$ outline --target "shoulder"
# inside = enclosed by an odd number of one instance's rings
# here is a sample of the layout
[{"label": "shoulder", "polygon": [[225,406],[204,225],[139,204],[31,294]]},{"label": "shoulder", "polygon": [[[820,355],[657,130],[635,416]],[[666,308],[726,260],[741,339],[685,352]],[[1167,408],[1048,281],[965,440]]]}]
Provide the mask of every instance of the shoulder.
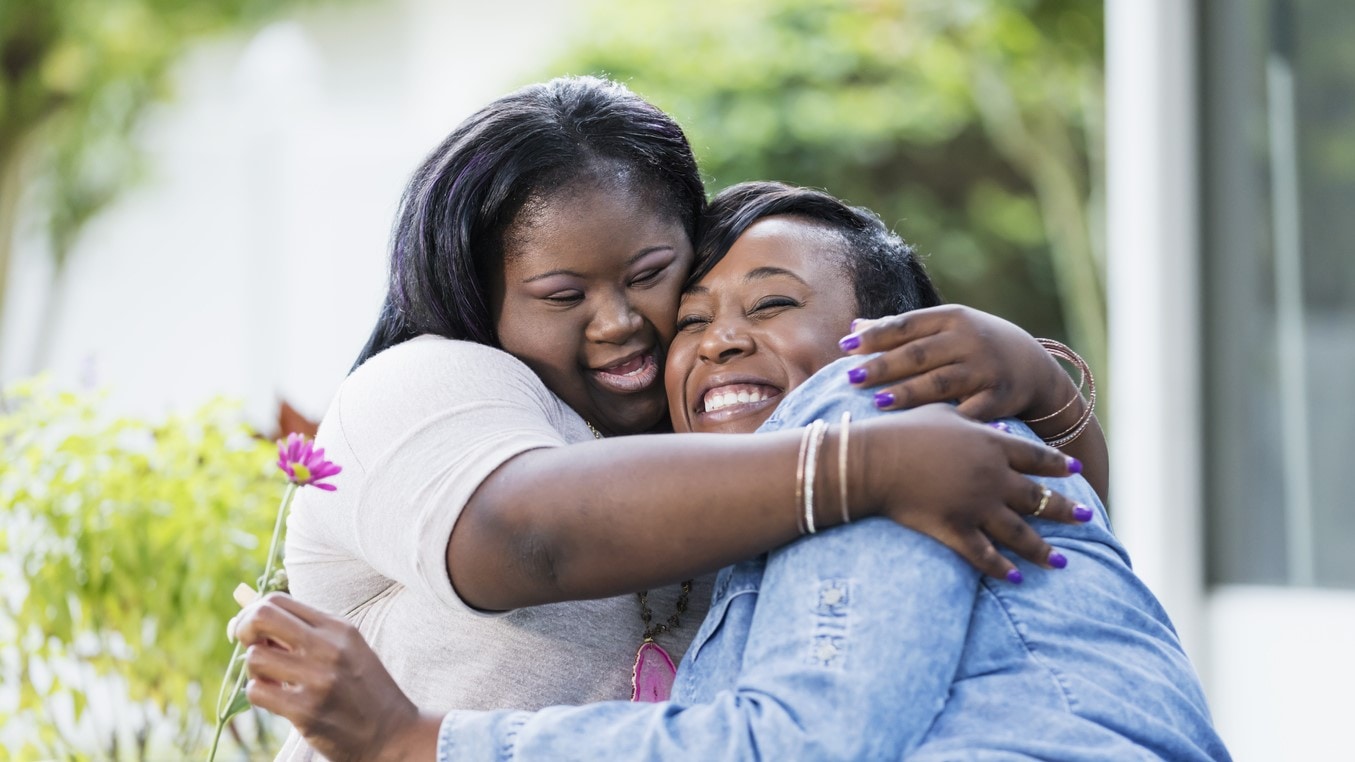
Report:
[{"label": "shoulder", "polygon": [[346,387],[378,386],[389,390],[392,382],[406,388],[447,389],[447,378],[452,377],[465,387],[473,389],[498,387],[505,382],[545,390],[539,379],[524,363],[503,350],[472,342],[455,340],[429,335],[423,335],[381,352],[354,371],[345,382]]},{"label": "shoulder", "polygon": [[399,436],[438,421],[466,426],[473,422],[492,425],[495,420],[558,430],[567,416],[567,408],[524,363],[502,350],[478,344],[424,335],[377,354],[352,373],[341,386],[336,411],[347,436],[365,439],[367,434]]}]

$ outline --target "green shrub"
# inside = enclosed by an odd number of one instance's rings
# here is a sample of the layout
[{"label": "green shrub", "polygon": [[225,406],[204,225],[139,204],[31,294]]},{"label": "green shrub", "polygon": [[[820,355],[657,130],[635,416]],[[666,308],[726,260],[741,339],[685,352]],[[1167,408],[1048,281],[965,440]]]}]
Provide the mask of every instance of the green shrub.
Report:
[{"label": "green shrub", "polygon": [[21,759],[57,757],[147,758],[174,747],[180,756],[200,751],[215,707],[216,689],[231,652],[223,627],[235,609],[230,590],[261,570],[274,513],[285,484],[273,465],[275,446],[251,434],[235,405],[220,400],[159,423],[101,414],[101,395],[60,392],[41,379],[11,387],[0,402],[0,646],[1,679],[9,696],[0,695],[0,744]]}]

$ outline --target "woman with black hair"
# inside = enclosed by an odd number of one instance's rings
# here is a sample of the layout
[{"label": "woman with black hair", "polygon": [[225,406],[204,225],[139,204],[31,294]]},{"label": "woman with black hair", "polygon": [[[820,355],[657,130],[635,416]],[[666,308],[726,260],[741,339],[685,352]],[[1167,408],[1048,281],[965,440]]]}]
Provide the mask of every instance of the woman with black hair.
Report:
[{"label": "woman with black hair", "polygon": [[[661,374],[681,287],[693,263],[692,236],[705,198],[689,145],[673,120],[620,85],[592,78],[567,78],[528,87],[494,102],[464,122],[418,169],[403,199],[393,241],[389,289],[378,327],[322,421],[316,440],[343,469],[333,493],[301,495],[289,520],[286,554],[291,588],[298,598],[353,621],[415,701],[432,708],[527,708],[665,693],[692,633],[681,621],[705,613],[710,572],[796,538],[795,475],[799,436],[790,432],[758,438],[629,436],[668,429]],[[896,468],[920,430],[903,414],[864,423],[853,431],[862,452],[851,471],[853,515],[883,515],[937,537],[991,576],[1019,582],[1015,564],[993,550],[993,539],[1047,569],[1051,548],[1018,517],[1043,507],[1045,517],[1074,523],[1074,504],[1056,495],[1049,499],[1024,474],[1063,475],[1081,465],[1052,449],[952,420],[959,437],[986,456],[962,458],[958,467],[968,481],[997,485],[981,496],[952,494],[953,486]],[[901,357],[872,371],[869,384],[963,369],[945,396],[981,403],[991,414],[1042,417],[1076,394],[1071,382],[1033,340],[999,345],[996,362],[976,339],[938,368]],[[975,317],[967,336],[993,325]]]},{"label": "woman with black hair", "polygon": [[[819,192],[771,183],[750,183],[725,191],[712,202],[693,281],[684,293],[665,375],[670,408],[677,431],[745,433],[801,429],[806,450],[803,501],[809,537],[720,571],[712,607],[680,669],[669,703],[610,702],[527,711],[418,713],[350,627],[283,596],[274,596],[245,613],[240,629],[258,702],[287,717],[336,760],[855,759],[1226,760],[1229,755],[1212,726],[1202,688],[1160,604],[1133,572],[1096,496],[1083,478],[1041,479],[1047,494],[1057,489],[1087,502],[1090,521],[1072,526],[1039,520],[1030,523],[1057,548],[1047,560],[1068,570],[1016,586],[986,578],[933,539],[877,517],[816,533],[816,526],[848,505],[844,493],[812,490],[815,472],[832,471],[856,455],[847,432],[880,413],[848,380],[857,358],[839,358],[832,325],[858,314],[876,318],[934,300],[930,282],[908,246],[873,215]],[[919,475],[934,470],[956,490],[986,490],[955,477],[957,434],[947,405],[928,405],[902,415],[936,424],[898,467]],[[1019,420],[1003,423],[1014,437],[1034,437]],[[729,403],[735,393],[758,397],[752,404]],[[832,437],[825,435],[824,421],[838,423]],[[762,399],[762,390],[794,390]]]}]

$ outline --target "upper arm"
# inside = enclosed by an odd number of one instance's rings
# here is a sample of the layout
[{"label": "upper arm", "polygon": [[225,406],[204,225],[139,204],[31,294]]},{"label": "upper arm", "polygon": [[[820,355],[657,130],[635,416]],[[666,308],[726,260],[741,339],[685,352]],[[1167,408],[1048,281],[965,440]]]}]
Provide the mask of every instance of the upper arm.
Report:
[{"label": "upper arm", "polygon": [[452,588],[447,574],[446,547],[455,522],[478,485],[503,463],[526,450],[563,444],[565,440],[552,423],[551,398],[530,370],[502,352],[462,342],[435,340],[394,348],[363,365],[345,386],[343,415],[346,435],[371,454],[354,518],[354,530],[361,557],[383,575],[452,607],[465,607]]}]

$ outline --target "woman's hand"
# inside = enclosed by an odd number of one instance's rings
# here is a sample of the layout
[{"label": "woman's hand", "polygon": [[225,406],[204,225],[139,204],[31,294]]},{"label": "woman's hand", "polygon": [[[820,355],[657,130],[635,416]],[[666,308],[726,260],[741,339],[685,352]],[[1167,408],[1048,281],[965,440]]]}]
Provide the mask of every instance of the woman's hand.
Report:
[{"label": "woman's hand", "polygon": [[[904,409],[934,402],[956,401],[960,412],[982,421],[1010,417],[1027,420],[1036,434],[1050,440],[1075,426],[1087,407],[1076,385],[1053,357],[1025,330],[999,317],[960,305],[943,305],[871,321],[855,321],[852,333],[840,342],[848,354],[882,353],[848,372],[853,385],[875,388],[876,405],[882,409]],[[1108,455],[1104,435],[1094,415],[1082,435],[1061,448],[1065,453],[1080,460],[1086,466],[1083,475],[1104,502],[1108,502]]]},{"label": "woman's hand", "polygon": [[1047,568],[1063,568],[1067,559],[1052,548],[1022,517],[1038,514],[1041,519],[1075,524],[1089,520],[1094,512],[1029,479],[1026,474],[1062,478],[1080,471],[1080,463],[1057,450],[1004,432],[1001,424],[981,424],[965,417],[949,404],[933,404],[892,415],[875,418],[852,425],[849,487],[864,483],[867,504],[877,506],[877,512],[944,543],[985,574],[1020,584],[1021,572],[993,546],[997,541],[1027,560]]},{"label": "woman's hand", "polygon": [[1030,334],[1007,320],[961,305],[943,305],[871,321],[856,321],[853,333],[843,339],[842,346],[848,354],[883,353],[861,364],[848,375],[854,385],[877,388],[877,404],[883,409],[910,408],[933,402],[958,401],[960,412],[982,421],[1005,417],[1036,418],[1055,411],[1078,392],[1060,366]]},{"label": "woman's hand", "polygon": [[237,618],[235,634],[246,647],[246,666],[250,678],[245,691],[252,704],[287,718],[310,745],[333,762],[347,762],[435,758],[440,717],[422,714],[406,696],[356,629],[349,624],[277,592],[248,606]]}]

